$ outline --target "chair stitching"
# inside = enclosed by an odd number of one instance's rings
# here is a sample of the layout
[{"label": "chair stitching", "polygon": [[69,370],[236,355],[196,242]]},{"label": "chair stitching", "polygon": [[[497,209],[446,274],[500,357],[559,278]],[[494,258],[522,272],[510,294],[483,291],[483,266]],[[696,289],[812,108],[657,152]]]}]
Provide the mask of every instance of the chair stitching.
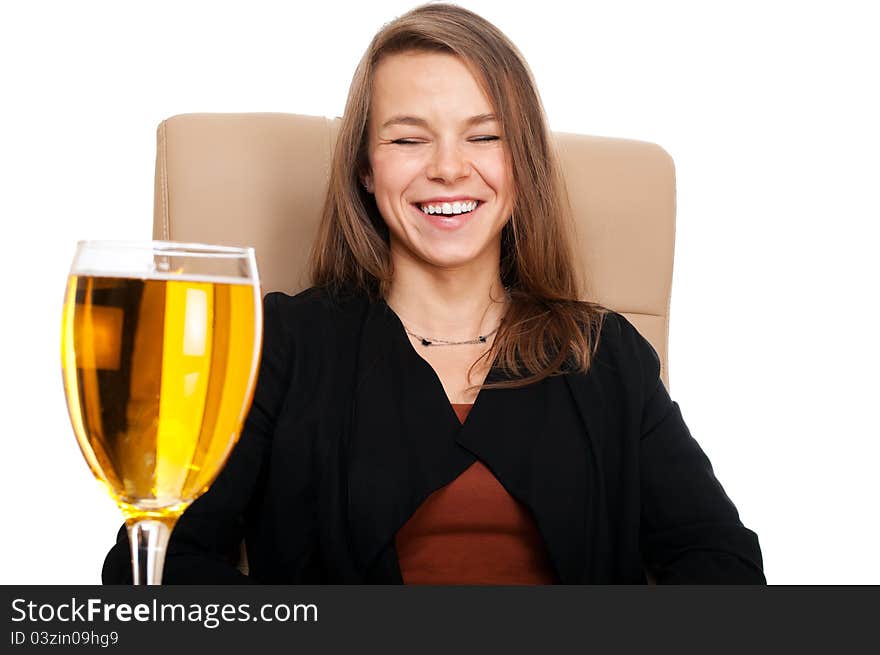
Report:
[{"label": "chair stitching", "polygon": [[161,164],[161,184],[162,206],[162,236],[163,240],[170,240],[170,219],[168,201],[167,159],[167,149],[166,126],[167,121],[163,121],[160,125],[160,142]]},{"label": "chair stitching", "polygon": [[[668,357],[670,317],[671,309],[671,300],[672,280],[674,269],[677,220],[677,179],[675,173],[675,165],[670,156],[672,179],[672,238],[672,251],[671,255],[672,263],[670,275],[670,290],[668,296],[665,318],[664,333],[664,351]],[[663,365],[665,369],[666,377],[669,381],[669,387],[671,387],[671,380],[668,368],[668,362],[664,360]]]}]

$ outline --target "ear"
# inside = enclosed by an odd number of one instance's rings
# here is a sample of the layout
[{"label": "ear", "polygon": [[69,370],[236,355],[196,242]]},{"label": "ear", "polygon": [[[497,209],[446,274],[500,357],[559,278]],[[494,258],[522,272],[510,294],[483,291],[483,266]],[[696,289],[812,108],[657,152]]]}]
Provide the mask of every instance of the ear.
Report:
[{"label": "ear", "polygon": [[372,176],[369,174],[365,174],[361,176],[361,181],[362,185],[367,192],[373,194],[373,185]]}]

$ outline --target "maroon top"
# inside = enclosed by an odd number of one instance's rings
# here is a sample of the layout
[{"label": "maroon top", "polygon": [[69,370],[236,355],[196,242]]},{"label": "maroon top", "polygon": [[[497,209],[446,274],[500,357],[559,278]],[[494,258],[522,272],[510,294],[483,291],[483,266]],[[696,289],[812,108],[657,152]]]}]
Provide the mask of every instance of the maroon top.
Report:
[{"label": "maroon top", "polygon": [[[397,533],[395,543],[404,584],[552,584],[557,581],[543,540],[528,508],[510,495],[486,466],[478,459],[453,481],[430,495]],[[452,404],[460,422],[464,422],[473,404]]]}]

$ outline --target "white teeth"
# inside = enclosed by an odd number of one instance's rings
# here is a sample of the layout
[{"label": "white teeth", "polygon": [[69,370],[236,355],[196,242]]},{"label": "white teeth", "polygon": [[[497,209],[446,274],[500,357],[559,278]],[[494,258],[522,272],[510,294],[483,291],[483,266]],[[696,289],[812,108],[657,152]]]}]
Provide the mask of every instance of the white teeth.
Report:
[{"label": "white teeth", "polygon": [[479,205],[478,201],[456,201],[451,203],[444,203],[435,205],[431,204],[421,204],[420,209],[426,214],[440,214],[451,215],[465,213],[472,211]]}]

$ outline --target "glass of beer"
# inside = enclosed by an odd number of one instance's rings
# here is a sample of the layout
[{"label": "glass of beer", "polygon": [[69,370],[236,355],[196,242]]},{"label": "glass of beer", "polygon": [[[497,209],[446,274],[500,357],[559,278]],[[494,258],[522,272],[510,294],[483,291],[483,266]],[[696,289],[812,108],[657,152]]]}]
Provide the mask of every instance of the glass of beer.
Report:
[{"label": "glass of beer", "polygon": [[69,277],[62,319],[62,370],[69,414],[80,448],[92,471],[122,510],[131,543],[134,584],[161,584],[166,545],[178,517],[215,480],[237,440],[252,399],[261,348],[262,306],[254,249],[152,241],[148,242],[79,242]]}]

